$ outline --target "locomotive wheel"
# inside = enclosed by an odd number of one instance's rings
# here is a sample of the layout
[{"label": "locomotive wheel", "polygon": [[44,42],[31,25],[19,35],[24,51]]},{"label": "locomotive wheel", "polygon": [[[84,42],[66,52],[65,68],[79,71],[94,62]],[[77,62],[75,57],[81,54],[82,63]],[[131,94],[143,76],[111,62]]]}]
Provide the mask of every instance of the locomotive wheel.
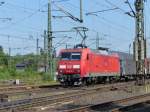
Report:
[{"label": "locomotive wheel", "polygon": [[64,83],[61,83],[62,87],[66,88],[68,85],[65,81]]},{"label": "locomotive wheel", "polygon": [[127,77],[125,77],[125,82],[128,82],[129,80],[129,78]]},{"label": "locomotive wheel", "polygon": [[108,82],[108,78],[107,77],[103,77],[102,81],[104,84]]}]

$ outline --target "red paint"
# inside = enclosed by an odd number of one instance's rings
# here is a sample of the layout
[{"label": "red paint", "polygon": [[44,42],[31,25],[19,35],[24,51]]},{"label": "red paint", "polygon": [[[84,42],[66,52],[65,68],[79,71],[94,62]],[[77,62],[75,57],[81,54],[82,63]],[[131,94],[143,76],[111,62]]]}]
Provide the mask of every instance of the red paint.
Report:
[{"label": "red paint", "polygon": [[[80,77],[88,77],[90,73],[91,75],[92,73],[101,75],[102,74],[119,74],[120,72],[120,64],[119,57],[116,55],[105,55],[97,53],[92,51],[88,48],[81,48],[79,49],[69,49],[61,50],[60,55],[63,52],[81,52],[81,60],[60,60],[58,63],[58,74],[61,75],[61,74],[66,75],[76,74],[80,74]],[[66,66],[66,68],[64,69],[59,68],[60,65]],[[80,68],[73,68],[74,65],[80,65]]]}]

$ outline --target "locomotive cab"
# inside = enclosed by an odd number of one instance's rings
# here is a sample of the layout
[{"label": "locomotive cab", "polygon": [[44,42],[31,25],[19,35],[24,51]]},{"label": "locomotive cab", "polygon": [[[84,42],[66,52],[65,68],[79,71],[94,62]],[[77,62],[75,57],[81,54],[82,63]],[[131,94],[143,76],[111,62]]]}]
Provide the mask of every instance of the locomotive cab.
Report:
[{"label": "locomotive cab", "polygon": [[61,51],[60,55],[60,59],[58,63],[58,74],[57,78],[59,81],[60,82],[63,84],[68,85],[72,85],[79,84],[80,82],[81,66],[82,55],[82,51],[80,50],[65,50]]}]

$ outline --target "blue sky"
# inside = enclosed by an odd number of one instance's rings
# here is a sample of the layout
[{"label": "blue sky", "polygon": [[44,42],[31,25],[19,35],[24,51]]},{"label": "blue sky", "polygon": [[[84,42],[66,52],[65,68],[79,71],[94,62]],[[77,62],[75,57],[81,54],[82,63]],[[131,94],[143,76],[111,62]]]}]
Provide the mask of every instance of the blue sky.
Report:
[{"label": "blue sky", "polygon": [[[117,50],[127,52],[129,51],[129,45],[133,40],[135,36],[134,31],[135,28],[134,19],[124,13],[130,11],[129,7],[123,2],[126,0],[83,0],[83,13],[84,23],[79,23],[72,20],[68,18],[52,18],[52,27],[53,31],[65,30],[69,30],[73,28],[73,27],[82,26],[89,28],[89,30],[87,33],[88,37],[86,42],[91,48],[95,48],[95,39],[98,31],[100,39],[100,46],[108,47],[113,50]],[[48,0],[0,0],[0,2],[4,1],[6,3],[0,6],[0,43],[4,48],[7,53],[10,46],[11,47],[13,55],[18,54],[24,54],[29,53],[36,52],[36,38],[40,38],[40,47],[43,47],[43,39],[42,34],[43,36],[44,29],[47,29],[47,4]],[[78,34],[74,32],[68,33],[54,33],[55,38],[53,44],[58,50],[65,47],[65,44],[60,45],[56,44],[60,42],[66,44],[73,45],[80,42],[81,40]],[[53,10],[58,10],[55,4],[62,7],[67,11],[74,15],[75,17],[79,17],[79,0],[54,0],[56,3],[51,5]],[[150,14],[149,16],[150,8],[150,1],[148,0],[147,1],[145,9],[146,21],[146,38],[150,38]],[[116,10],[100,13],[96,16],[92,15],[86,17],[85,13],[102,10],[108,9],[116,7],[116,6],[120,8]],[[58,11],[54,11],[52,13],[53,16],[63,16],[64,14]],[[135,0],[129,0],[133,6]],[[112,5],[105,1],[109,1],[114,4]],[[4,18],[11,18],[11,20],[3,19]],[[73,38],[66,38],[66,36],[71,37]],[[63,2],[57,2],[59,1],[65,1]],[[150,44],[150,39],[149,41]]]}]

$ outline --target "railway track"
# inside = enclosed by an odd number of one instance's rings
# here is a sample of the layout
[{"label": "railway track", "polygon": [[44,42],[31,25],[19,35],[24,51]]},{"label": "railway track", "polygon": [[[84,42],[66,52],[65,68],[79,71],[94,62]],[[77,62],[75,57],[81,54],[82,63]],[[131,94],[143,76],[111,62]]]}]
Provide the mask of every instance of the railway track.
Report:
[{"label": "railway track", "polygon": [[[0,95],[4,95],[11,96],[16,95],[14,96],[19,95],[21,95],[33,93],[39,93],[43,91],[48,92],[46,91],[50,91],[45,89],[44,91],[42,88],[53,89],[53,88],[58,89],[63,88],[61,89],[66,89],[64,88],[60,85],[58,84],[55,85],[28,85],[16,86],[0,87]],[[89,89],[94,87],[94,88],[98,87],[98,89],[101,85],[101,87],[106,86],[112,86],[116,87],[113,85],[118,84],[116,85],[121,84],[132,84],[136,82],[132,81],[130,82],[126,83],[128,82],[119,83],[121,82],[113,84],[101,84],[92,86],[84,87],[86,86],[82,87],[68,88],[67,89],[69,89],[84,90],[89,88]]]},{"label": "railway track", "polygon": [[[89,112],[93,111],[92,112],[96,111],[103,112],[123,112],[121,111],[125,112],[122,110],[126,110],[130,108],[131,110],[134,106],[135,107],[140,104],[143,104],[143,100],[144,101],[148,101],[146,100],[150,99],[150,93],[142,95],[140,95],[127,98],[119,100],[113,101],[108,102],[94,105],[90,105],[84,106],[77,108],[63,111],[66,112]],[[142,102],[142,103],[135,104],[138,102]]]},{"label": "railway track", "polygon": [[1,103],[4,98],[5,100],[3,101],[7,100],[8,101],[12,100],[10,99],[14,97],[17,101],[17,99],[15,98],[19,97],[17,98],[21,98],[21,96],[27,97],[28,95],[28,97],[36,94],[47,93],[51,91],[55,91],[59,89],[61,86],[59,85],[48,85],[44,86],[33,86],[35,87],[31,86],[33,87],[21,88],[21,90],[19,86],[16,91],[14,87],[13,90],[3,91],[0,92],[0,95]]},{"label": "railway track", "polygon": [[9,102],[4,103],[0,104],[0,111],[9,110],[11,109],[16,110],[21,110],[28,109],[28,108],[40,106],[45,105],[53,104],[56,103],[54,104],[61,102],[74,100],[83,96],[93,94],[101,91],[102,92],[111,91],[109,90],[114,90],[114,86],[115,88],[115,90],[122,89],[128,86],[130,86],[131,86],[131,84],[129,85],[129,82],[127,86],[127,83],[119,83],[117,84],[113,84],[105,86],[96,87],[92,88],[89,88],[82,90],[74,92],[66,93],[62,94],[43,97],[33,98],[28,99],[20,100]]},{"label": "railway track", "polygon": [[[65,88],[58,84],[55,85],[41,85],[37,86],[39,85],[35,86],[31,85],[29,86],[30,85],[26,86],[28,85],[20,86],[15,86],[0,88],[0,95],[14,96],[28,94],[36,93],[45,92],[50,92],[50,89],[54,89],[57,90],[61,89],[68,90],[84,90],[94,88],[107,86],[111,86],[115,87],[114,85],[116,84],[101,84],[92,86],[91,84],[91,86],[77,87],[72,88],[71,86],[71,88],[69,87]],[[124,84],[123,85],[127,83],[124,82],[123,83],[119,83],[116,85],[120,84]],[[135,83],[133,82],[129,82],[129,84]]]},{"label": "railway track", "polygon": [[55,91],[54,92],[58,90],[62,90],[58,88],[62,87],[59,85],[43,85],[45,86],[41,85],[43,86],[26,86],[22,88],[22,86],[20,89],[20,85],[16,90],[15,88],[17,87],[13,87],[13,89],[11,89],[4,91],[5,89],[2,91],[0,91],[0,103],[11,101],[13,101],[21,99],[29,98],[34,96],[34,97],[39,95],[40,96],[41,94],[45,94],[45,95],[51,92],[51,91]]},{"label": "railway track", "polygon": [[134,112],[132,111],[137,112],[149,112],[150,108],[150,100],[143,102],[134,104],[132,105],[119,108],[116,110],[114,111],[117,112]]},{"label": "railway track", "polygon": [[16,86],[8,86],[0,87],[0,94],[8,93],[9,95],[9,93],[18,92],[25,90],[39,89],[42,88],[56,88],[61,86],[58,84],[55,85],[24,85],[18,86],[20,85]]},{"label": "railway track", "polygon": [[2,92],[3,91],[7,91],[17,89],[15,90],[20,89],[27,89],[27,87],[32,87],[28,85],[6,85],[4,86],[0,86],[0,91]]}]

